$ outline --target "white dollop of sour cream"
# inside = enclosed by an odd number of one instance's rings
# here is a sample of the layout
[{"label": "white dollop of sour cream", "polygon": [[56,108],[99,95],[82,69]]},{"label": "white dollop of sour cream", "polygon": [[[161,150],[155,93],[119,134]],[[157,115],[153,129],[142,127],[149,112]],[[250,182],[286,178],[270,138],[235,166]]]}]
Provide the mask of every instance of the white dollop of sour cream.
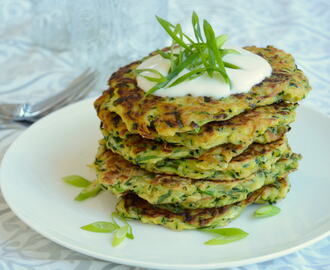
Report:
[{"label": "white dollop of sour cream", "polygon": [[[265,59],[242,48],[234,48],[241,53],[239,54],[228,54],[223,57],[223,61],[233,64],[241,68],[238,69],[225,68],[231,82],[231,88],[223,79],[221,75],[214,76],[213,78],[209,77],[206,73],[198,77],[191,80],[187,80],[172,87],[161,88],[152,94],[164,97],[176,97],[183,96],[190,94],[193,96],[207,96],[215,98],[219,98],[226,97],[232,94],[248,92],[255,85],[261,82],[272,73],[272,69],[270,65]],[[166,76],[170,68],[170,61],[159,55],[155,55],[147,59],[140,64],[136,69],[155,69],[163,75]],[[137,83],[140,88],[146,92],[158,83],[155,83],[139,75],[137,77]],[[153,72],[145,71],[140,75],[158,78],[160,77]],[[169,85],[181,76],[190,71],[185,69],[175,78],[167,85]]]}]

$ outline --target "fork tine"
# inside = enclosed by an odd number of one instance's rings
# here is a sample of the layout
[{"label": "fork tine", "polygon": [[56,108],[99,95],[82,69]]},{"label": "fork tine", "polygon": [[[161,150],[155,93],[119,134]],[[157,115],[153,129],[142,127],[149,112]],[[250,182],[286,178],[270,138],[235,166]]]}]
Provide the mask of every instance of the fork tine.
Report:
[{"label": "fork tine", "polygon": [[61,103],[70,96],[75,95],[80,92],[88,82],[93,79],[94,75],[94,73],[89,73],[85,71],[82,74],[69,84],[69,86],[59,93],[32,106],[29,114],[31,117],[42,113],[51,109]]},{"label": "fork tine", "polygon": [[96,75],[92,81],[75,97],[74,96],[71,102],[73,102],[81,99],[87,96],[88,94],[95,85],[96,81],[97,81],[97,77],[98,73],[96,73]]},{"label": "fork tine", "polygon": [[81,99],[82,99],[88,95],[88,94],[94,86],[96,81],[96,78],[95,78],[89,82],[82,90],[82,91],[77,94],[78,95],[73,95],[66,100],[64,104],[64,106],[68,104],[72,103]]},{"label": "fork tine", "polygon": [[74,94],[69,96],[64,102],[65,105],[70,103],[74,101],[74,100],[78,100],[80,99],[90,92],[91,88],[95,83],[97,78],[97,73],[95,72],[93,77],[89,80],[86,80],[84,84],[81,85],[80,91]]},{"label": "fork tine", "polygon": [[31,106],[31,109],[29,113],[29,116],[33,117],[34,115],[41,114],[59,104],[69,97],[75,94],[83,89],[86,84],[91,82],[95,78],[96,72],[94,71],[91,72],[90,69],[85,70],[82,74],[69,84],[69,86],[59,93],[36,104]]},{"label": "fork tine", "polygon": [[37,120],[41,118],[52,111],[59,109],[69,104],[77,101],[83,98],[90,92],[92,86],[93,87],[94,86],[96,81],[96,77],[95,77],[90,81],[86,82],[86,85],[82,86],[82,91],[77,94],[74,94],[67,98],[68,99],[63,100],[63,102],[40,114],[39,114],[31,119],[30,118],[31,122],[35,122]]}]

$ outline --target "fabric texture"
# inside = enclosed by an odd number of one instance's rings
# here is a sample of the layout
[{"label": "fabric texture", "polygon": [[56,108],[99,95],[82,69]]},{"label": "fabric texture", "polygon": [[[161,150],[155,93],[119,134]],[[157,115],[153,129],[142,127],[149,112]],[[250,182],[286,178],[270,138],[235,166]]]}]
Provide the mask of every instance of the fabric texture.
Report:
[{"label": "fabric texture", "polygon": [[[221,1],[211,0],[207,1],[189,0],[176,1],[172,0],[168,2],[168,19],[172,22],[182,23],[189,33],[190,15],[194,9],[201,17],[207,18],[214,27],[217,33],[227,33],[230,37],[230,44],[240,46],[248,45],[265,46],[269,44],[282,49],[293,54],[298,64],[308,77],[313,88],[307,99],[303,102],[330,116],[330,91],[328,87],[330,81],[330,5],[328,0],[259,1],[255,0],[247,1],[241,0]],[[33,6],[38,1],[8,0],[1,0],[0,5],[0,102],[27,101],[31,102],[40,100],[51,93],[61,90],[67,83],[81,72],[80,67],[76,67],[69,53],[61,51],[51,53],[43,48],[35,48],[28,33]],[[0,269],[20,269],[39,270],[48,269],[141,270],[141,268],[131,267],[102,261],[80,254],[58,245],[42,236],[20,221],[9,208],[0,193]],[[280,258],[261,263],[234,268],[230,270],[310,270],[314,269],[323,270],[330,270],[330,236],[302,250]],[[23,130],[2,130],[0,122],[0,160],[10,144]],[[101,87],[90,94],[94,96],[101,94]]]}]

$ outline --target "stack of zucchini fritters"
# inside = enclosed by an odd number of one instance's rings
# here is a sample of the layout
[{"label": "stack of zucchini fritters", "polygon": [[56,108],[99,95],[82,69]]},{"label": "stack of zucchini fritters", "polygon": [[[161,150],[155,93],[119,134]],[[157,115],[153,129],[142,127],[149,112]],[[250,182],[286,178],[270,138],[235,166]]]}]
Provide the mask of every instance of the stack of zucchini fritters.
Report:
[{"label": "stack of zucchini fritters", "polygon": [[145,223],[159,224],[174,230],[191,229],[205,227],[224,226],[239,215],[246,206],[253,203],[273,203],[285,197],[289,189],[288,174],[296,169],[301,156],[292,152],[285,135],[294,119],[298,101],[304,98],[310,89],[308,82],[302,71],[297,68],[291,55],[273,47],[261,48],[251,46],[246,49],[261,56],[269,62],[272,67],[272,75],[246,93],[232,95],[221,99],[188,96],[178,97],[161,97],[154,95],[147,95],[137,86],[135,69],[141,62],[135,62],[120,69],[113,74],[109,82],[110,87],[96,100],[95,105],[98,115],[101,120],[101,129],[105,139],[101,140],[95,163],[99,182],[113,193],[121,197],[117,207],[118,213],[125,217],[138,219]]}]

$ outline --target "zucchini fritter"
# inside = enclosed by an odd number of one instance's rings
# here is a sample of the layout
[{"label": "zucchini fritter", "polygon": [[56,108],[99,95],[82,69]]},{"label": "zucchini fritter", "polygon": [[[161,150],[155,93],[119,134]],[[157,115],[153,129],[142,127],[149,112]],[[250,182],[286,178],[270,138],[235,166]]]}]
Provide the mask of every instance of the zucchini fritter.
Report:
[{"label": "zucchini fritter", "polygon": [[239,216],[244,209],[249,205],[255,203],[261,203],[268,201],[274,202],[284,198],[289,190],[289,184],[287,180],[283,178],[278,180],[275,184],[268,185],[261,188],[248,195],[248,197],[242,201],[229,205],[215,208],[197,209],[192,210],[186,209],[182,212],[178,213],[174,213],[168,210],[152,205],[146,201],[131,193],[124,196],[117,205],[116,209],[119,214],[124,217],[127,218],[137,219],[144,223],[161,225],[173,230],[178,230],[202,228],[209,227],[224,226]]},{"label": "zucchini fritter", "polygon": [[202,159],[189,158],[183,159],[165,159],[157,162],[153,162],[148,159],[136,161],[132,159],[126,151],[120,151],[110,143],[111,144],[106,144],[109,148],[120,155],[127,160],[151,172],[168,174],[195,179],[202,179],[230,181],[236,179],[242,179],[262,169],[268,169],[281,158],[289,157],[291,150],[285,137],[282,138],[274,142],[267,144],[260,144],[256,143],[252,144],[242,153],[232,158],[229,162],[225,163],[218,159],[216,149],[208,156],[204,155]]},{"label": "zucchini fritter", "polygon": [[[243,146],[247,146],[253,142],[266,143],[276,140],[277,134],[282,134],[287,131],[287,126],[295,120],[295,114],[296,104],[292,104],[280,103],[258,108],[241,114],[229,120],[220,122],[212,122],[205,125],[201,128],[199,132],[179,133],[175,136],[169,137],[165,140],[173,144],[167,145],[164,151],[169,159],[172,151],[176,156],[178,152],[182,152],[186,149],[197,151],[197,154],[202,153],[206,150],[222,144],[231,144]],[[163,143],[156,141],[144,139],[140,136],[129,133],[120,117],[116,114],[102,109],[98,114],[102,121],[102,131],[105,136],[110,136],[116,141],[127,145],[131,148],[135,146],[134,152],[138,152],[139,145],[146,145],[161,151]],[[180,148],[180,144],[187,148]],[[179,158],[183,157],[181,153]]]},{"label": "zucchini fritter", "polygon": [[296,154],[291,154],[288,158],[284,158],[280,160],[267,171],[262,170],[242,180],[225,181],[203,180],[195,180],[172,175],[157,174],[148,172],[130,163],[111,151],[106,150],[101,146],[95,162],[99,182],[113,193],[120,196],[132,191],[152,204],[176,204],[183,208],[188,208],[192,209],[197,208],[216,207],[230,204],[245,199],[248,194],[262,187],[263,185],[273,183],[279,178],[285,177],[297,168],[300,156]]},{"label": "zucchini fritter", "polygon": [[[127,160],[135,164],[152,171],[152,167],[163,167],[162,164],[166,164],[166,161],[173,162],[180,164],[190,162],[195,163],[199,167],[206,169],[209,167],[223,168],[227,167],[229,162],[235,157],[239,155],[247,149],[250,145],[244,145],[224,144],[207,150],[197,149],[190,149],[186,147],[170,144],[158,143],[154,141],[145,139],[138,135],[133,135],[123,139],[119,137],[114,137],[103,130],[103,134],[105,137],[105,144],[107,149],[119,154]],[[285,126],[277,129],[268,130],[257,138],[255,142],[268,143],[281,139],[289,129],[289,127]],[[217,164],[215,166],[211,164]]]},{"label": "zucchini fritter", "polygon": [[[144,91],[137,86],[136,69],[141,61],[135,62],[121,68],[110,77],[108,89],[93,103],[101,122],[101,130],[103,135],[95,161],[95,166],[97,173],[97,182],[117,196],[121,198],[117,206],[117,212],[124,217],[137,219],[145,223],[158,224],[174,230],[192,229],[207,227],[224,226],[240,215],[245,207],[253,203],[273,203],[285,197],[289,190],[288,175],[297,169],[301,155],[292,152],[285,135],[290,129],[290,125],[295,119],[297,102],[303,99],[311,89],[307,79],[301,70],[297,68],[291,55],[271,46],[264,48],[251,46],[246,49],[264,58],[272,67],[272,74],[260,83],[254,86],[246,93],[235,94],[219,99],[203,96],[159,97],[156,92],[152,95],[145,95]],[[154,55],[160,52],[155,52],[149,55]]]},{"label": "zucchini fritter", "polygon": [[261,56],[269,62],[273,70],[272,75],[253,87],[248,93],[240,94],[235,94],[225,98],[218,99],[214,99],[207,97],[194,97],[189,95],[181,97],[161,97],[154,95],[145,96],[145,92],[137,86],[135,69],[142,61],[138,61],[121,68],[111,76],[109,83],[110,89],[104,92],[102,96],[96,100],[95,105],[98,112],[102,110],[108,110],[119,115],[131,133],[137,133],[146,138],[153,139],[160,137],[165,140],[169,137],[173,136],[178,133],[195,131],[207,123],[214,121],[222,121],[227,120],[245,111],[282,101],[294,103],[304,98],[306,94],[311,90],[307,79],[301,70],[296,67],[293,57],[283,51],[270,46],[266,48],[259,48],[253,46],[244,48]]}]

